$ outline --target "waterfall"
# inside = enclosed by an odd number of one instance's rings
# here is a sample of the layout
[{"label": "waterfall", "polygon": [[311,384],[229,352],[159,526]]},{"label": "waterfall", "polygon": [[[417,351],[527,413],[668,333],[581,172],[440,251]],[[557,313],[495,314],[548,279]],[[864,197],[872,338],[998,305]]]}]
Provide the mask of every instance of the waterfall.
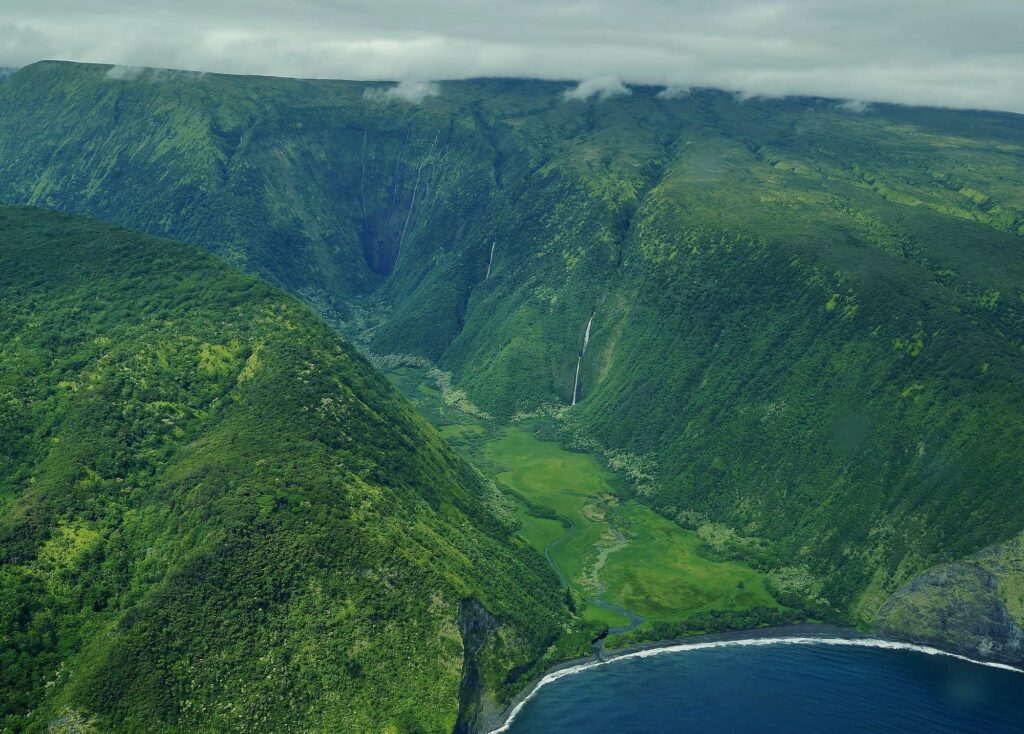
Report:
[{"label": "waterfall", "polygon": [[590,337],[592,323],[596,313],[594,311],[588,322],[585,332],[583,347],[578,359],[575,376],[572,401],[571,405],[575,406],[577,401],[579,377],[582,360],[586,352]]},{"label": "waterfall", "polygon": [[486,273],[485,277],[485,281],[489,279],[489,275],[491,271],[491,267],[493,262],[493,258],[495,245],[495,241],[492,241],[492,245],[490,249],[490,255]]},{"label": "waterfall", "polygon": [[582,358],[581,355],[578,359],[575,375],[572,403],[570,403],[574,406],[576,405],[579,375]]},{"label": "waterfall", "polygon": [[[446,143],[438,155],[439,162],[436,166],[432,166],[431,179],[428,183],[427,188],[424,194],[422,205],[425,206],[435,203],[437,196],[437,192],[440,187],[440,182],[444,175],[447,169],[447,156],[449,152],[450,146]],[[431,193],[435,199],[430,200]]]},{"label": "waterfall", "polygon": [[404,239],[414,208],[419,187],[420,177],[424,166],[430,158],[439,136],[439,133],[431,144],[426,156],[422,159],[418,168],[409,208],[401,234],[399,241],[395,259],[395,263],[392,268],[392,273],[397,267],[398,259],[401,254],[401,250]]},{"label": "waterfall", "polygon": [[395,170],[393,176],[393,188],[391,200],[389,207],[389,219],[396,208],[398,202],[397,197],[398,185],[400,178],[400,166],[402,159],[402,147],[407,146],[411,137],[412,130],[411,125],[407,130],[407,135],[405,140],[403,146],[399,148],[396,157]]}]

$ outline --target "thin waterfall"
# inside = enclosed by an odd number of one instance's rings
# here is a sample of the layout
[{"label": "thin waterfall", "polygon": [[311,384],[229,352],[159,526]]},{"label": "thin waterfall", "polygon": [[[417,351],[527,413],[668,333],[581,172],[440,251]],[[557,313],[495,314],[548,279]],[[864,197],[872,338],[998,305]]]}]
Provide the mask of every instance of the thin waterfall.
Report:
[{"label": "thin waterfall", "polygon": [[593,320],[596,315],[596,310],[589,319],[585,332],[583,347],[578,359],[575,375],[572,403],[574,407],[577,402],[579,377],[582,360],[584,358],[589,342],[592,324]]},{"label": "thin waterfall", "polygon": [[414,208],[419,187],[420,177],[424,166],[430,158],[439,136],[437,135],[431,145],[426,155],[422,160],[418,168],[409,208],[399,240],[395,261],[392,271],[397,268],[398,260],[401,254],[401,250],[404,239]]},{"label": "thin waterfall", "polygon": [[579,377],[582,356],[578,357],[578,361],[575,373],[574,389],[573,392],[572,405],[575,406],[577,398],[578,381]]},{"label": "thin waterfall", "polygon": [[489,260],[485,277],[485,281],[489,280],[489,276],[491,271],[493,260],[495,245],[495,241],[492,240],[492,245],[490,249],[490,253]]},{"label": "thin waterfall", "polygon": [[[424,194],[422,205],[434,204],[436,200],[440,186],[440,182],[444,175],[447,169],[447,158],[450,148],[449,144],[446,143],[438,155],[439,162],[432,166],[431,176]],[[433,194],[434,200],[430,199],[431,194]]]},{"label": "thin waterfall", "polygon": [[397,206],[398,202],[397,195],[400,176],[400,167],[402,160],[402,148],[408,145],[411,137],[412,129],[411,124],[407,130],[407,136],[402,146],[398,150],[396,157],[395,169],[393,177],[393,188],[390,206],[389,207],[389,218]]}]

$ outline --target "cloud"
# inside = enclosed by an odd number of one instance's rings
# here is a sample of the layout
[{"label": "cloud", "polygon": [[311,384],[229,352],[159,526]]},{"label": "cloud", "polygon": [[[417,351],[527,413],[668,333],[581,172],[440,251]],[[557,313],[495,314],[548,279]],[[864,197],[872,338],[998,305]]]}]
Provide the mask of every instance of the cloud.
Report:
[{"label": "cloud", "polygon": [[106,79],[121,81],[132,81],[143,79],[153,82],[187,79],[200,79],[205,76],[206,72],[133,66],[112,65],[105,74]]},{"label": "cloud", "polygon": [[617,96],[628,95],[632,93],[617,76],[602,76],[581,81],[574,87],[566,90],[563,95],[565,100],[570,101],[574,100],[581,101],[586,101],[595,96],[602,101]]},{"label": "cloud", "polygon": [[0,66],[21,66],[47,57],[131,67],[167,67],[231,73],[386,81],[406,79],[457,79],[471,77],[534,77],[558,81],[615,77],[627,84],[655,85],[668,88],[715,87],[752,96],[814,95],[839,99],[1024,111],[1024,45],[1020,41],[1024,9],[1022,0],[975,0],[971,2],[864,0],[842,3],[831,0],[591,0],[565,3],[544,0],[304,0],[297,4],[288,0],[176,0],[172,7],[164,0],[96,0],[78,4],[65,0],[3,0],[0,4]]},{"label": "cloud", "polygon": [[836,108],[840,110],[857,114],[862,114],[870,111],[871,107],[870,103],[860,100],[847,100],[837,104]]},{"label": "cloud", "polygon": [[656,97],[661,99],[668,100],[684,99],[690,95],[691,91],[689,86],[671,85],[666,87],[657,93]]},{"label": "cloud", "polygon": [[367,88],[364,93],[364,98],[385,104],[394,101],[406,102],[412,104],[420,104],[428,97],[440,95],[440,86],[434,82],[414,81],[408,80],[400,82],[396,85],[385,89],[379,88]]},{"label": "cloud", "polygon": [[756,91],[748,89],[742,89],[731,92],[736,101],[741,103],[753,100],[760,100],[785,97],[781,94],[776,94]]},{"label": "cloud", "polygon": [[104,75],[109,79],[130,81],[138,79],[144,75],[146,71],[146,67],[114,65]]},{"label": "cloud", "polygon": [[52,54],[51,40],[48,35],[31,25],[20,22],[6,22],[0,9],[0,67],[17,67],[29,62]]}]

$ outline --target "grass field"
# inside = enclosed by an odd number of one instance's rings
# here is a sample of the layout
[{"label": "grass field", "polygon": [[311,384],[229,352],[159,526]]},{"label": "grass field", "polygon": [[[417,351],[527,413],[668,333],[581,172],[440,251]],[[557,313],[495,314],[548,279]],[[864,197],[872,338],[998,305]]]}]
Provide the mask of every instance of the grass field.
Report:
[{"label": "grass field", "polygon": [[[588,598],[598,596],[653,621],[678,621],[695,612],[717,609],[743,610],[758,606],[778,606],[765,587],[765,576],[746,564],[709,558],[701,552],[703,544],[694,532],[683,529],[637,502],[619,503],[614,494],[610,474],[593,456],[567,451],[556,444],[538,440],[531,432],[511,426],[483,446],[484,466],[500,469],[493,478],[531,505],[547,508],[573,523],[569,529],[553,519],[532,517],[525,506],[519,510],[523,526],[518,533],[540,551],[549,548],[549,557],[575,589]],[[621,615],[590,605],[584,614],[620,625]],[[615,527],[627,538],[624,543],[616,537]],[[601,563],[601,549],[610,549]]]},{"label": "grass field", "polygon": [[[607,523],[602,520],[614,498],[607,471],[592,456],[566,451],[554,443],[540,441],[529,432],[517,427],[509,427],[502,430],[497,438],[486,443],[482,449],[483,466],[498,469],[493,478],[530,505],[549,509],[570,523],[569,528],[556,520],[532,516],[525,505],[520,508],[519,515],[523,525],[518,533],[540,552],[545,552],[570,586],[587,598],[599,595],[601,590],[592,575],[601,547],[615,543],[615,537]],[[583,611],[584,617],[616,626],[629,622],[623,616],[595,605],[588,605]]]},{"label": "grass field", "polygon": [[[441,404],[440,393],[425,383],[421,370],[405,368],[389,373],[389,378],[414,400],[423,413],[438,423],[442,435],[508,492],[521,500],[517,510],[520,526],[517,534],[546,556],[568,585],[584,599],[599,597],[654,622],[676,622],[698,612],[714,610],[744,610],[759,606],[779,606],[766,589],[765,576],[745,563],[712,558],[695,532],[683,529],[636,501],[620,502],[612,474],[592,455],[569,451],[553,442],[539,440],[532,431],[520,426],[499,426],[463,416]],[[615,627],[628,623],[623,615],[590,603],[581,610],[584,617]]]},{"label": "grass field", "polygon": [[[596,507],[605,498],[611,498],[611,489],[599,464],[593,457],[569,452],[552,443],[542,442],[521,428],[505,428],[500,437],[485,444],[484,454],[490,464],[504,467],[493,478],[529,503],[550,509],[573,524],[572,528],[564,529],[564,539],[549,550],[550,557],[577,590],[588,592],[588,581],[584,576],[585,566],[596,558],[595,548],[607,530],[607,524],[594,520]],[[542,552],[550,541],[551,525],[560,525],[551,521],[525,526],[520,534]]]},{"label": "grass field", "polygon": [[758,606],[778,606],[766,588],[764,575],[746,564],[708,559],[702,553],[703,544],[694,531],[685,530],[642,505],[630,501],[617,509],[614,521],[630,541],[622,549],[610,555],[600,575],[608,588],[603,598],[650,619],[661,621],[678,621],[695,612],[722,609],[742,610]]}]

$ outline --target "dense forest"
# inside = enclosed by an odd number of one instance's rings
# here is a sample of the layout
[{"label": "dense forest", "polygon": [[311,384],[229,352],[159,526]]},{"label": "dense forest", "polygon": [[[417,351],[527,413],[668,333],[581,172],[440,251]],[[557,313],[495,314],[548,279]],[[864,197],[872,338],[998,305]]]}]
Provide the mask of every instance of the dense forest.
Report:
[{"label": "dense forest", "polygon": [[556,658],[586,650],[556,578],[541,556],[508,540],[509,519],[500,498],[366,361],[297,299],[224,265],[190,245],[157,239],[85,219],[24,208],[0,208],[0,644],[0,730],[13,732],[378,731],[452,731],[483,702],[506,699],[527,677]]},{"label": "dense forest", "polygon": [[[1024,118],[1013,114],[849,105],[819,98],[745,99],[711,89],[669,96],[641,86],[612,99],[566,100],[564,83],[516,80],[446,82],[417,105],[387,97],[379,84],[241,77],[45,62],[21,70],[0,84],[0,200],[80,213],[196,244],[297,294],[382,365],[436,363],[478,408],[500,421],[527,414],[550,416],[563,443],[600,454],[631,479],[630,494],[684,527],[697,531],[719,554],[777,572],[783,597],[853,624],[871,624],[882,609],[892,629],[912,627],[914,615],[893,615],[892,595],[934,567],[966,559],[996,543],[1009,543],[1024,527],[1024,373]],[[1022,607],[1000,590],[997,603],[1020,623]]]}]

